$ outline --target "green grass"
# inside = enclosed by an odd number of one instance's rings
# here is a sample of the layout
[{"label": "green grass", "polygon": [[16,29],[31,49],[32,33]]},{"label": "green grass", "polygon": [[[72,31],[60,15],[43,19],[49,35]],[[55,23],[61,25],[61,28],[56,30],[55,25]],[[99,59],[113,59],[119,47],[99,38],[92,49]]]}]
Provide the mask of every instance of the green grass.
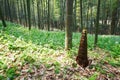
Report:
[{"label": "green grass", "polygon": [[108,35],[110,36],[102,35],[104,36],[99,36],[98,46],[103,49],[105,49],[109,51],[110,51],[111,55],[115,57],[119,57],[120,55],[120,36],[112,36]]},{"label": "green grass", "polygon": [[[20,26],[20,25],[9,23],[7,23],[8,27],[5,29],[4,33],[10,35],[12,35],[18,38],[24,39],[25,41],[35,43],[35,44],[44,46],[49,48],[56,49],[61,49],[61,48],[63,49],[64,48],[65,34],[64,32],[58,31],[59,32],[52,31],[46,32],[48,31],[42,31],[34,28],[33,27],[31,31],[30,31],[26,28]],[[98,42],[98,47],[99,47],[108,51],[110,51],[111,55],[115,57],[115,56],[120,55],[120,36],[103,35],[99,35]],[[76,50],[77,50],[79,45],[80,37],[81,36],[80,33],[73,33],[73,41],[72,39],[73,45],[73,49]],[[93,49],[94,41],[94,36],[89,34],[88,35],[88,49]],[[14,46],[13,47],[14,49]]]},{"label": "green grass", "polygon": [[[64,45],[65,33],[60,31],[52,31],[46,32],[48,31],[42,31],[34,28],[30,31],[22,26],[15,24],[7,22],[8,28],[7,26],[4,30],[1,26],[1,21],[0,24],[0,80],[2,79],[4,80],[8,79],[12,80],[18,78],[17,80],[19,80],[21,75],[22,75],[21,71],[27,71],[25,72],[26,76],[28,74],[34,73],[34,70],[32,69],[38,70],[45,67],[46,70],[45,71],[50,73],[54,73],[56,76],[62,73],[63,75],[67,75],[71,72],[68,71],[69,68],[74,68],[78,67],[75,61],[75,57],[76,57],[79,45],[80,37],[81,36],[80,33],[73,33],[73,47],[70,51],[66,52],[64,50]],[[114,67],[119,67],[120,65],[120,57],[119,59],[120,53],[120,37],[118,36],[113,36],[99,35],[98,46],[99,47],[100,47],[102,51],[97,52],[93,52],[93,50],[94,36],[89,34],[88,35],[88,41],[89,57],[93,59],[94,60],[95,59],[99,60],[94,62],[98,63],[92,66],[91,67],[92,70],[93,68],[96,70],[95,74],[91,75],[88,77],[87,78],[91,80],[95,79],[99,76],[99,72],[100,73],[107,75],[106,70],[106,68],[104,71],[102,66],[107,62]],[[73,75],[76,76],[78,80],[79,79],[81,78],[81,74],[77,73]],[[24,76],[21,77],[23,77],[27,80],[28,79]],[[109,74],[110,76],[113,74]],[[109,51],[110,53],[107,52]]]}]

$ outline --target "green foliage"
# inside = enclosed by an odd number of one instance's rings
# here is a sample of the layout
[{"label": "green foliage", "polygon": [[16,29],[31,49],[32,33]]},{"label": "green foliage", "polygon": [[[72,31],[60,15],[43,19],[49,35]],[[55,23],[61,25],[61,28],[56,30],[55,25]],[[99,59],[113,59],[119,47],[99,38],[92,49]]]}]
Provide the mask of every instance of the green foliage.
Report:
[{"label": "green foliage", "polygon": [[96,80],[98,75],[98,73],[95,73],[91,76],[90,76],[89,80]]},{"label": "green foliage", "polygon": [[119,51],[120,53],[120,36],[106,36],[102,35],[104,36],[99,36],[98,46],[101,48],[105,49],[109,51],[110,51],[111,55],[114,57],[119,57],[120,55]]},{"label": "green foliage", "polygon": [[7,65],[5,64],[1,61],[0,62],[0,69],[6,70],[7,69]]},{"label": "green foliage", "polygon": [[26,56],[23,56],[24,61],[27,63],[34,63],[35,61],[35,59],[30,56],[24,55]]},{"label": "green foliage", "polygon": [[[65,33],[63,32],[55,32],[49,31],[51,32],[42,31],[38,31],[40,30],[33,28],[30,32],[29,30],[22,27],[19,26],[21,25],[19,25],[8,23],[8,28],[7,26],[6,31],[2,32],[8,34],[9,36],[9,34],[14,36],[18,38],[18,41],[16,42],[20,43],[22,42],[19,42],[19,39],[24,39],[25,41],[35,43],[35,44],[44,46],[48,48],[55,49],[63,49],[64,47],[64,39]],[[104,36],[99,36],[98,42],[98,46],[103,49],[105,49],[109,51],[110,51],[111,55],[115,56],[120,55],[120,48],[119,50],[120,46],[120,37],[118,36],[108,36],[102,35]],[[80,37],[81,36],[80,33],[73,33],[73,41],[72,39],[73,45],[73,49],[75,50],[79,47]],[[93,35],[89,35],[88,33],[88,49],[92,50],[93,48],[94,41],[94,37]],[[17,46],[16,47],[17,43],[14,45],[15,44],[11,45],[10,43],[9,48],[12,49],[19,49],[19,48],[23,50],[25,49],[24,45],[23,47],[21,46]],[[9,37],[6,36],[1,37],[0,39],[5,39]],[[13,39],[11,40],[15,41],[15,39],[13,36]],[[3,35],[2,33],[1,36]],[[9,39],[11,39],[10,37]]]},{"label": "green foliage", "polygon": [[4,76],[0,75],[0,80],[6,80],[6,78]]},{"label": "green foliage", "polygon": [[54,62],[55,69],[55,73],[58,74],[59,74],[60,70],[60,66],[61,64],[60,63],[56,61],[57,62]]},{"label": "green foliage", "polygon": [[9,46],[10,51],[11,50],[18,50],[19,48],[11,44]]},{"label": "green foliage", "polygon": [[4,63],[0,61],[0,70],[1,68],[3,64]]},{"label": "green foliage", "polygon": [[109,61],[109,64],[115,67],[119,67],[120,65],[120,60],[119,62],[115,62],[111,61],[110,63]]},{"label": "green foliage", "polygon": [[60,72],[60,68],[59,67],[55,67],[55,74],[59,74]]},{"label": "green foliage", "polygon": [[99,72],[103,74],[104,74],[108,73],[104,70],[103,70],[101,65],[97,64],[95,67],[95,69]]},{"label": "green foliage", "polygon": [[[49,31],[51,32],[44,31],[40,31],[36,29],[33,28],[31,31],[28,31],[28,29],[21,27],[18,25],[14,24],[10,24],[8,23],[9,26],[6,29],[6,31],[1,31],[0,34],[0,72],[1,72],[0,76],[0,80],[3,78],[2,80],[6,79],[7,78],[12,80],[18,76],[19,69],[25,69],[26,73],[32,74],[34,73],[33,69],[41,69],[41,67],[50,70],[54,71],[55,74],[58,75],[63,71],[63,74],[68,74],[66,73],[70,71],[68,69],[69,67],[76,68],[78,67],[75,61],[75,58],[77,54],[80,40],[80,33],[73,33],[73,48],[69,51],[66,53],[64,50],[64,39],[65,33],[63,32],[57,32]],[[103,49],[104,49],[108,52],[109,51],[108,55],[103,53],[102,52],[100,53],[108,56],[103,56],[105,57],[101,62],[94,66],[90,66],[92,70],[94,67],[97,73],[93,74],[95,75],[91,75],[89,79],[91,80],[95,80],[98,75],[99,77],[99,74],[96,74],[99,72],[103,74],[108,75],[106,72],[106,70],[102,68],[103,63],[106,62],[111,65],[115,67],[119,67],[120,65],[119,53],[120,51],[120,37],[118,36],[99,36],[98,42],[98,46]],[[94,37],[93,35],[88,34],[88,49],[91,50],[93,49]],[[87,52],[90,53],[90,52],[93,54],[89,54],[87,55],[91,55],[92,58],[96,60],[96,59],[101,58],[100,54],[96,53],[96,54],[91,51]],[[77,76],[76,73],[72,75],[76,75],[77,77],[81,74],[77,74]],[[109,74],[109,76],[114,76],[111,74]]]},{"label": "green foliage", "polygon": [[6,75],[8,78],[8,79],[12,80],[20,74],[18,74],[16,73],[17,67],[12,67],[6,70]]},{"label": "green foliage", "polygon": [[[68,57],[72,58],[78,54],[76,53],[77,49],[73,49],[73,50],[67,51],[67,53],[66,53]],[[76,51],[75,51],[76,50]]]}]

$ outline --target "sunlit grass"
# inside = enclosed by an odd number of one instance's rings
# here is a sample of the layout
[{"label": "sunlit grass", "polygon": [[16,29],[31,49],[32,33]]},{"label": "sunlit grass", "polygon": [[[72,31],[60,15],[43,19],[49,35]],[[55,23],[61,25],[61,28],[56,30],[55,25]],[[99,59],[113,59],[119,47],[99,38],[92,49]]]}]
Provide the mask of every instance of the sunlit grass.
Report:
[{"label": "sunlit grass", "polygon": [[[0,80],[5,78],[12,79],[13,79],[19,76],[20,75],[22,75],[22,72],[20,71],[24,71],[24,67],[25,67],[26,73],[31,73],[33,72],[33,68],[35,68],[39,69],[41,66],[47,70],[50,71],[52,70],[56,75],[61,73],[61,71],[63,75],[66,75],[69,68],[74,68],[78,67],[75,61],[76,56],[78,51],[79,43],[81,34],[79,33],[73,33],[73,48],[69,51],[64,51],[64,45],[65,33],[60,31],[57,32],[53,31],[48,31],[50,32],[39,30],[34,28],[30,31],[22,26],[15,24],[7,23],[8,25],[8,27],[3,30],[4,29],[0,28],[1,32],[0,33]],[[98,43],[98,47],[103,48],[101,49],[98,48],[96,52],[93,50],[94,40],[94,35],[88,34],[88,57],[92,59],[94,63],[93,68],[95,68],[96,71],[95,74],[90,76],[86,78],[85,77],[82,79],[96,79],[96,78],[100,73],[107,74],[106,70],[101,70],[103,69],[102,67],[104,63],[108,63],[113,66],[117,68],[120,64],[119,65],[120,60],[119,55],[120,57],[120,37],[118,36],[109,36],[103,35],[105,36],[99,35]],[[70,77],[74,77],[77,79],[84,77],[77,73]]]},{"label": "sunlit grass", "polygon": [[[7,24],[8,26],[5,30],[4,32],[5,34],[12,35],[18,38],[24,39],[25,41],[30,42],[30,41],[35,44],[40,45],[54,49],[64,49],[65,33],[61,31],[49,31],[39,30],[35,28],[31,28],[33,29],[31,31],[27,30],[29,29],[22,26],[16,24],[10,23],[8,22]],[[120,36],[103,35],[99,35],[98,42],[98,47],[99,47],[106,50],[110,51],[111,54],[117,56],[115,55],[120,55]],[[76,50],[78,49],[80,38],[81,34],[77,32],[78,33],[73,33],[73,41],[72,39],[73,45],[73,49]],[[92,35],[88,34],[88,49],[92,50],[94,45],[94,35]]]}]

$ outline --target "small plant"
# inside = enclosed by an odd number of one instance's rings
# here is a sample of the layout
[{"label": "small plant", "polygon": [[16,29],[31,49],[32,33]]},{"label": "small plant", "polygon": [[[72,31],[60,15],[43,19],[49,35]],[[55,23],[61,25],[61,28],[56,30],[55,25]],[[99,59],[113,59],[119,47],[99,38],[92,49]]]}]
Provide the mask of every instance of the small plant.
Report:
[{"label": "small plant", "polygon": [[6,80],[6,78],[4,76],[0,75],[0,80]]},{"label": "small plant", "polygon": [[55,69],[55,73],[58,74],[59,74],[60,70],[61,63],[60,65],[60,63],[56,61],[57,62],[54,62]]},{"label": "small plant", "polygon": [[102,66],[98,64],[95,66],[95,69],[99,72],[103,74],[104,74],[108,73],[103,69],[102,70]]},{"label": "small plant", "polygon": [[9,44],[9,50],[17,50],[20,49],[16,46],[12,44]]},{"label": "small plant", "polygon": [[109,64],[115,67],[119,67],[120,66],[120,62],[109,62]]},{"label": "small plant", "polygon": [[76,53],[71,50],[68,50],[70,51],[67,51],[67,55],[68,57],[73,58],[73,56],[77,55],[75,54]]},{"label": "small plant", "polygon": [[12,67],[6,70],[6,76],[7,76],[9,80],[12,80],[20,74],[16,73],[17,69],[17,67]]},{"label": "small plant", "polygon": [[35,61],[35,59],[30,56],[25,56],[24,59],[25,62],[30,63],[34,63]]},{"label": "small plant", "polygon": [[0,61],[0,69],[6,70],[7,69],[7,65]]},{"label": "small plant", "polygon": [[55,74],[59,74],[60,72],[60,68],[59,67],[55,67]]},{"label": "small plant", "polygon": [[97,79],[98,73],[94,73],[93,75],[89,77],[89,80],[96,80]]}]

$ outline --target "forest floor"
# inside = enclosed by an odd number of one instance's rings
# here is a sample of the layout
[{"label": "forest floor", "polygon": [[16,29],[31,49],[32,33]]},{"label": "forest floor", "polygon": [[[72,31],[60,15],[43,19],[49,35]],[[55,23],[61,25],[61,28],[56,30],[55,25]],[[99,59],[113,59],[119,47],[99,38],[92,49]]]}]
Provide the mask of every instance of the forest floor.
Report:
[{"label": "forest floor", "polygon": [[[74,39],[76,38],[80,38],[78,33],[76,33],[72,36],[74,36],[73,42],[75,42],[73,45],[73,49],[69,51],[65,51],[63,47],[64,41],[64,33],[54,34],[57,32],[48,32],[42,31],[40,35],[37,33],[41,31],[34,31],[34,30],[31,32],[27,31],[27,29],[19,27],[12,27],[17,25],[9,24],[10,27],[6,28],[5,30],[0,32],[0,80],[50,80],[120,80],[120,55],[119,51],[120,47],[120,37],[116,37],[112,38],[110,36],[110,40],[116,40],[109,43],[111,44],[105,43],[99,43],[99,47],[101,47],[94,50],[93,50],[91,46],[92,42],[91,37],[88,41],[88,58],[92,60],[92,63],[85,69],[82,68],[78,65],[77,65],[75,60],[77,55],[79,43],[79,39]],[[101,42],[104,41],[110,42],[107,40],[109,40],[107,36],[103,36],[100,39]],[[113,46],[113,43],[117,43],[115,44]],[[103,45],[105,49],[102,48]],[[41,43],[36,43],[36,42],[40,42]],[[112,50],[111,51],[111,46],[112,46]],[[59,40],[57,40],[58,38],[59,36]],[[63,41],[62,43],[62,39],[63,37]],[[28,32],[29,36],[27,34]],[[52,35],[55,34],[55,36]],[[57,39],[56,37],[57,34]],[[89,34],[88,37],[89,39]]]}]

